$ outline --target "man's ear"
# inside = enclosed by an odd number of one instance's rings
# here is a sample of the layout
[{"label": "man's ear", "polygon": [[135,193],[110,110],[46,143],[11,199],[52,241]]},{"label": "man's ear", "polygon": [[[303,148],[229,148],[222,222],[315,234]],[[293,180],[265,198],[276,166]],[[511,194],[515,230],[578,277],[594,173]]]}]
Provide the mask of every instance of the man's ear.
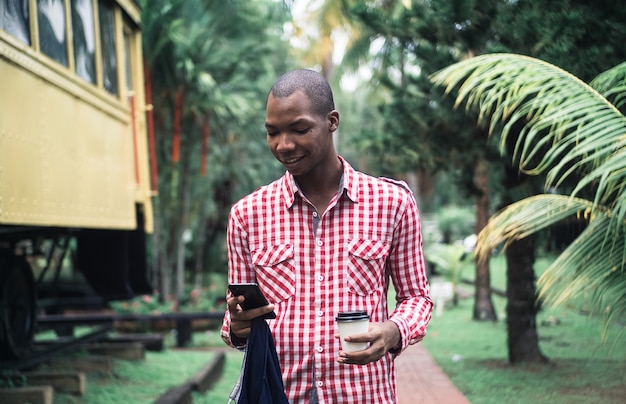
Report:
[{"label": "man's ear", "polygon": [[338,111],[334,110],[328,113],[329,132],[333,132],[337,130],[339,125],[339,115]]}]

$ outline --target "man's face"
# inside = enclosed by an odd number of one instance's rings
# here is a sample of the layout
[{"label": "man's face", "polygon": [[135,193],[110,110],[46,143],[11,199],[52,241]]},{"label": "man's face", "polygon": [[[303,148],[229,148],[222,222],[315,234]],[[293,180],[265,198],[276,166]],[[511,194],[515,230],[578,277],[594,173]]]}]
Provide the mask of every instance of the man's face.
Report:
[{"label": "man's face", "polygon": [[323,118],[310,109],[310,101],[303,91],[297,91],[287,97],[277,98],[270,94],[267,102],[265,127],[267,132],[267,142],[272,153],[292,175],[299,176],[306,175],[321,163],[335,158],[332,152],[334,150],[332,134],[337,128],[338,122],[338,115],[335,110]]}]

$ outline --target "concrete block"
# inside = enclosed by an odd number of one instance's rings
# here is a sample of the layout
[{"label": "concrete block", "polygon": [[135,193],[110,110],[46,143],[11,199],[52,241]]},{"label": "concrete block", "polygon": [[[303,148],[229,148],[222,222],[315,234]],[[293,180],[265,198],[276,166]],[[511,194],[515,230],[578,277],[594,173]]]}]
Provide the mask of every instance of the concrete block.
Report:
[{"label": "concrete block", "polygon": [[182,385],[173,387],[168,390],[155,401],[154,404],[192,404],[191,384],[187,383]]},{"label": "concrete block", "polygon": [[52,386],[55,391],[79,395],[84,395],[86,388],[86,378],[84,373],[80,372],[52,372],[34,371],[32,372],[25,372],[24,375],[29,386]]},{"label": "concrete block", "polygon": [[191,378],[190,382],[193,390],[202,393],[206,392],[221,376],[225,362],[225,356],[224,352],[216,352],[212,360]]},{"label": "concrete block", "polygon": [[53,404],[53,388],[50,386],[31,386],[29,387],[7,388],[0,389],[0,403],[5,404],[22,404],[26,403],[33,404]]},{"label": "concrete block", "polygon": [[162,334],[118,334],[120,335],[110,336],[105,342],[109,343],[136,342],[142,343],[147,351],[154,351],[159,352],[164,350],[164,342]]},{"label": "concrete block", "polygon": [[86,350],[92,354],[115,358],[125,360],[143,360],[145,357],[145,348],[143,344],[139,342],[122,342],[118,343],[99,343],[86,346]]},{"label": "concrete block", "polygon": [[70,371],[81,371],[87,373],[98,373],[111,374],[113,370],[113,358],[102,356],[90,356],[88,357],[64,358],[53,358],[46,362],[49,368],[55,371],[67,370]]}]

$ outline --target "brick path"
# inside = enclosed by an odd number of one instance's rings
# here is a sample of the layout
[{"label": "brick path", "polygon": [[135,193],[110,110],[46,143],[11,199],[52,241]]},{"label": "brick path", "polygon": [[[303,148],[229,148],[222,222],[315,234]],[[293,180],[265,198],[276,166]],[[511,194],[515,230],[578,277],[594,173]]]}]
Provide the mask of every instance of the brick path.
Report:
[{"label": "brick path", "polygon": [[469,402],[463,395],[451,382],[427,351],[419,343],[409,347],[401,354],[397,357],[395,361],[398,395],[398,404],[469,404]]}]

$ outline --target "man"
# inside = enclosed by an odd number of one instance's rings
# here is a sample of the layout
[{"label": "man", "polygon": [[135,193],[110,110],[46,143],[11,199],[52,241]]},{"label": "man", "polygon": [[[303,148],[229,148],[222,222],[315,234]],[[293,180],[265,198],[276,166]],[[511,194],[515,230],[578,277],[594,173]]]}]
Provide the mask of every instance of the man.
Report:
[{"label": "man", "polygon": [[[287,170],[283,177],[243,198],[232,207],[228,225],[229,283],[257,282],[269,301],[269,306],[243,311],[240,306],[244,297],[227,296],[228,309],[222,328],[222,338],[232,346],[243,347],[250,332],[251,319],[275,310],[277,318],[268,322],[275,342],[287,396],[290,402],[351,403],[395,403],[396,399],[394,357],[409,345],[422,340],[431,316],[432,302],[429,296],[422,251],[419,214],[414,198],[404,183],[371,177],[354,170],[334,149],[333,136],[339,125],[339,114],[335,109],[331,88],[322,75],[310,70],[294,70],[280,77],[270,91],[267,100],[265,125],[268,145],[274,156]],[[369,342],[369,348],[354,352],[342,352],[334,319],[340,311],[366,310],[371,320],[368,332],[351,336],[350,342]],[[390,278],[395,288],[397,304],[392,314],[388,316],[387,295]]]}]

